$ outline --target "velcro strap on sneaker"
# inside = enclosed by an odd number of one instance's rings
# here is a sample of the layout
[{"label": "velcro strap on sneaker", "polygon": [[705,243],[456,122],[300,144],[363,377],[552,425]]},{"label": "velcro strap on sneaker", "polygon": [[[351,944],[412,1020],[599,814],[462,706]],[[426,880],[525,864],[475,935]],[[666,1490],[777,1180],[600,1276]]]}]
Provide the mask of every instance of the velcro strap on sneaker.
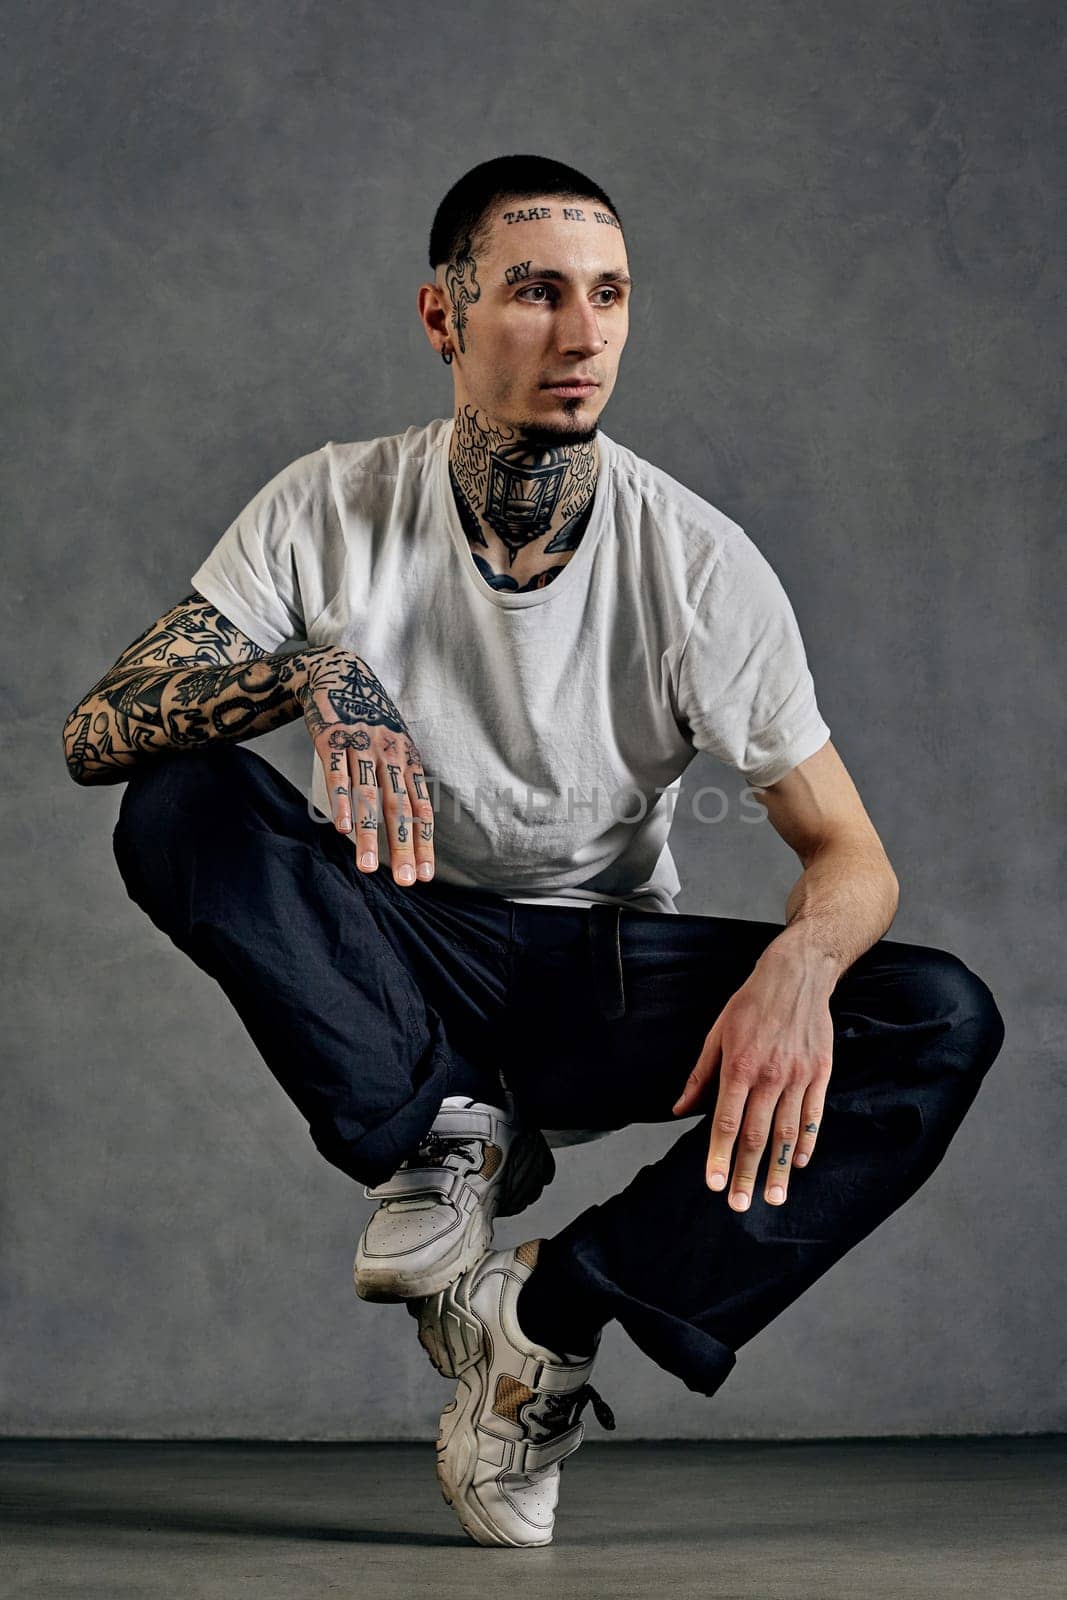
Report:
[{"label": "velcro strap on sneaker", "polygon": [[433,1121],[432,1132],[444,1138],[469,1136],[490,1140],[494,1133],[494,1117],[488,1112],[470,1108],[442,1106]]},{"label": "velcro strap on sneaker", "polygon": [[542,1443],[528,1442],[522,1463],[525,1471],[533,1471],[561,1460],[575,1451],[582,1442],[584,1435],[584,1424],[579,1422],[563,1433]]},{"label": "velcro strap on sneaker", "polygon": [[387,1179],[377,1185],[364,1188],[364,1196],[369,1199],[380,1199],[409,1197],[422,1194],[451,1198],[457,1186],[462,1183],[464,1175],[452,1169],[439,1167],[413,1168],[401,1168]]},{"label": "velcro strap on sneaker", "polygon": [[591,1356],[586,1362],[564,1366],[556,1362],[542,1362],[537,1372],[534,1385],[538,1391],[556,1394],[574,1393],[584,1385],[593,1364]]}]

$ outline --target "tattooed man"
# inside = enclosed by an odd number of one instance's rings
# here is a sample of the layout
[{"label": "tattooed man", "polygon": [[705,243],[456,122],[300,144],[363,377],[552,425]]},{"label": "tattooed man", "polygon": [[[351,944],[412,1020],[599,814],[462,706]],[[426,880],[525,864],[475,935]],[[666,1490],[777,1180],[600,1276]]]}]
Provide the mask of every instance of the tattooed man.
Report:
[{"label": "tattooed man", "polygon": [[[251,499],[191,576],[191,590],[136,639],[72,711],[63,734],[69,771],[80,784],[125,783],[113,845],[128,894],[229,997],[268,1067],[305,1117],[316,1148],[377,1202],[355,1250],[355,1288],[366,1302],[406,1302],[431,1363],[456,1385],[436,1442],[439,1485],[470,1538],[483,1545],[539,1546],[552,1540],[561,1469],[584,1435],[583,1408],[615,1425],[589,1378],[605,1324],[615,1319],[642,1352],[697,1393],[715,1394],[739,1349],[920,1188],[941,1159],[1002,1044],[1004,1027],[990,989],[952,952],[885,938],[898,906],[898,880],[820,712],[796,617],[774,569],[747,532],[709,501],[605,434],[598,423],[617,383],[640,274],[632,274],[618,207],[581,171],[544,157],[515,155],[484,162],[456,182],[436,211],[418,309],[424,333],[451,373],[450,414],[390,436],[326,443],[283,466]],[[744,776],[743,804],[770,820],[801,865],[780,924],[677,912],[679,880],[667,837],[684,770],[701,750]],[[493,1220],[529,1207],[554,1173],[553,1148],[673,1116],[690,1121],[670,1150],[553,1235],[494,1250]],[[310,741],[309,797],[247,746],[256,735],[301,718]]]}]

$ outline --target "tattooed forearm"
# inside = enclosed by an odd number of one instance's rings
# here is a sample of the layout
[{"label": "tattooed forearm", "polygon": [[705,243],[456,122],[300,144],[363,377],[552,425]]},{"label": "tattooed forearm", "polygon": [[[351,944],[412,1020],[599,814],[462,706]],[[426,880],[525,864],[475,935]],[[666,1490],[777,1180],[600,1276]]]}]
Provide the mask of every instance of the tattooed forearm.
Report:
[{"label": "tattooed forearm", "polygon": [[64,730],[65,756],[72,779],[83,784],[119,782],[128,777],[131,769],[155,753],[200,746],[213,739],[243,739],[292,721],[302,709],[293,692],[315,650],[297,655],[271,655],[246,637],[195,590],[138,637],[71,712]]},{"label": "tattooed forearm", "polygon": [[201,669],[125,674],[102,680],[97,693],[87,698],[71,715],[63,734],[68,768],[75,781],[85,784],[124,781],[132,768],[154,753],[200,746],[217,739],[239,740],[260,734],[295,719],[302,710],[294,692],[305,664],[299,654],[281,657],[264,654],[259,660],[205,671]]},{"label": "tattooed forearm", "polygon": [[82,705],[123,673],[133,673],[139,668],[159,670],[198,663],[208,666],[261,658],[268,653],[240,634],[233,624],[196,592],[192,591],[175,605],[165,616],[149,626],[123,653],[119,660],[83,697]]}]

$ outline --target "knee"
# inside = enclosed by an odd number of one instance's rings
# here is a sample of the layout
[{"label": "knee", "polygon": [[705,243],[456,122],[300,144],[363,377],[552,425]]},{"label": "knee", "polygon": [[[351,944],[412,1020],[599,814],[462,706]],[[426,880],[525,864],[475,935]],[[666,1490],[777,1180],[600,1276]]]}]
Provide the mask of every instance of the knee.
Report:
[{"label": "knee", "polygon": [[958,957],[946,951],[930,951],[929,977],[936,994],[934,1001],[937,1016],[946,1032],[949,1047],[961,1066],[984,1074],[996,1059],[1005,1038],[1005,1025],[997,1003],[988,985]]},{"label": "knee", "polygon": [[142,905],[157,898],[161,871],[169,884],[174,855],[196,839],[198,818],[207,819],[215,829],[225,814],[236,771],[249,752],[242,752],[236,746],[221,746],[156,756],[131,772],[124,790],[112,836],[112,851],[129,896]]},{"label": "knee", "polygon": [[113,835],[114,847],[148,834],[158,836],[169,829],[180,815],[186,820],[205,801],[218,796],[220,789],[231,787],[237,769],[251,753],[232,745],[221,744],[210,747],[155,756],[132,770],[125,786]]}]

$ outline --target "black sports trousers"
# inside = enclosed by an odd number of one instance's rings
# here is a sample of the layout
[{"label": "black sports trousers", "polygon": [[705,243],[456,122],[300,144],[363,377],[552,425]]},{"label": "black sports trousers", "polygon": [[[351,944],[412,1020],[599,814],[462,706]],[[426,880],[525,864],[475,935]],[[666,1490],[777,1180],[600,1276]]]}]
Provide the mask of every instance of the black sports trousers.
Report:
[{"label": "black sports trousers", "polygon": [[502,1076],[524,1120],[542,1128],[605,1128],[677,1120],[678,1140],[605,1202],[589,1207],[541,1247],[538,1265],[582,1315],[618,1320],[640,1349],[696,1392],[714,1394],[734,1367],[736,1351],[911,1196],[937,1167],[1004,1041],[1004,1023],[989,988],[958,957],[941,949],[881,939],[841,976],[828,1002],[834,1028],[833,1065],[816,1146],[807,1168],[790,1170],[786,1202],[777,1208],[763,1201],[771,1139],[763,1154],[749,1210],[737,1213],[704,1182],[712,1110],[675,1120],[670,1114],[717,1015],[784,924],[621,908],[530,905],[433,881],[401,888],[386,865],[361,874],[352,847],[269,762],[243,745],[221,744],[148,760],[127,782],[112,842],[126,891],[173,943],[222,986],[274,1077],[299,1108],[323,1157],[362,1184],[382,1182],[415,1148],[447,1095],[461,1093],[500,1105]]}]

